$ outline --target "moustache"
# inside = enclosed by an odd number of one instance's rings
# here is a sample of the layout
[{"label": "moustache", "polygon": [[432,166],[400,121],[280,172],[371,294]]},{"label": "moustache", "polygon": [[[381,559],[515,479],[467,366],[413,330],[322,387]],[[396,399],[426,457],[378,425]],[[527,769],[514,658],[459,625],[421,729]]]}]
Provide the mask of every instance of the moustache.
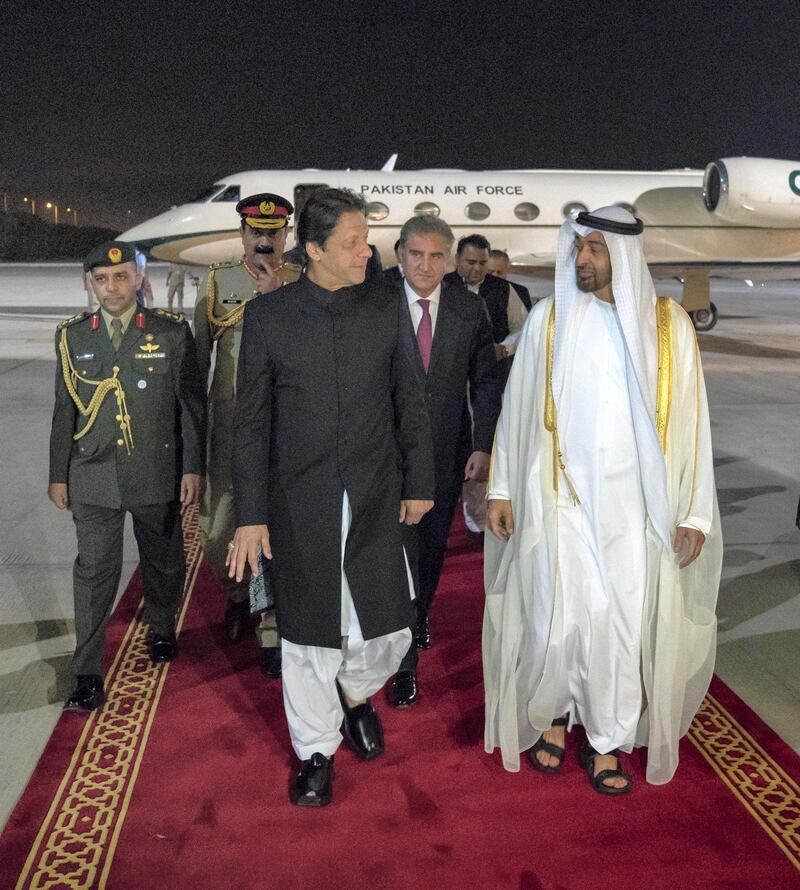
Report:
[{"label": "moustache", "polygon": [[270,255],[274,254],[274,248],[270,246],[258,246],[255,250],[256,254],[266,255]]}]

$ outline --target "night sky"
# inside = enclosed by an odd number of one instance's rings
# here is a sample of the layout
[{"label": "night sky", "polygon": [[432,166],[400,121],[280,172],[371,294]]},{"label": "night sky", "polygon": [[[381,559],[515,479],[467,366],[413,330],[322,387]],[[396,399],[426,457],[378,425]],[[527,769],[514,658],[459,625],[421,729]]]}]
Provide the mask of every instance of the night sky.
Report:
[{"label": "night sky", "polygon": [[14,209],[24,194],[78,207],[81,221],[124,228],[184,200],[222,175],[248,169],[378,168],[394,150],[400,153],[398,167],[659,169],[702,166],[718,156],[748,155],[800,159],[800,4],[795,0],[759,3],[499,2],[233,2],[197,2],[169,8],[161,3],[6,3],[0,57],[0,185]]}]

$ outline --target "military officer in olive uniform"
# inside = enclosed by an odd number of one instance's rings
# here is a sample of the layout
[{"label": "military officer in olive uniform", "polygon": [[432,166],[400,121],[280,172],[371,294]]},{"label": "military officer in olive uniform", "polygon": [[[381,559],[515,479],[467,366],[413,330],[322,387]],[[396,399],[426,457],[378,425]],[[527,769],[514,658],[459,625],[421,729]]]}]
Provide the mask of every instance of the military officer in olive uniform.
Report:
[{"label": "military officer in olive uniform", "polygon": [[[208,484],[201,509],[201,540],[210,568],[229,597],[224,618],[229,639],[238,639],[250,615],[248,584],[229,579],[226,565],[227,547],[235,531],[231,470],[234,404],[237,364],[241,339],[243,313],[246,303],[260,293],[271,291],[300,277],[300,266],[282,262],[292,204],[280,195],[265,193],[244,198],[235,207],[241,218],[241,232],[244,254],[243,260],[213,265],[201,283],[193,320],[201,379],[207,388],[212,354],[216,347],[216,360],[209,395]],[[262,668],[269,677],[280,677],[280,643],[274,611],[263,612],[257,634],[262,648]]]},{"label": "military officer in olive uniform", "polygon": [[136,306],[136,290],[139,283],[133,246],[123,242],[108,242],[92,250],[84,264],[101,309],[94,313],[85,312],[61,323],[56,333],[57,370],[50,447],[49,498],[61,509],[70,508],[77,531],[78,555],[73,569],[76,635],[73,665],[78,684],[64,708],[90,711],[104,702],[101,666],[105,628],[120,581],[125,512],[130,512],[139,549],[145,606],[144,619],[150,626],[149,649],[152,662],[170,661],[175,655],[175,615],[183,589],[185,566],[180,516],[184,509],[201,498],[205,468],[205,396],[200,385],[191,331],[181,316]]}]

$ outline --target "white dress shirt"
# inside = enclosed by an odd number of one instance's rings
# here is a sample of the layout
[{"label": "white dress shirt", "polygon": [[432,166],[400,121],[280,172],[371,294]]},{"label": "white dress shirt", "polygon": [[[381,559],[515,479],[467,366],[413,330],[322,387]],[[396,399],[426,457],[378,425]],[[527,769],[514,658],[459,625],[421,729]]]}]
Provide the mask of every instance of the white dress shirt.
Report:
[{"label": "white dress shirt", "polygon": [[413,289],[407,280],[408,279],[404,279],[404,289],[408,302],[415,333],[416,334],[419,324],[422,318],[423,311],[418,301],[421,299],[429,299],[429,312],[431,317],[432,327],[432,335],[435,334],[436,323],[441,292],[441,281],[437,286],[435,290],[426,298],[420,297]]}]

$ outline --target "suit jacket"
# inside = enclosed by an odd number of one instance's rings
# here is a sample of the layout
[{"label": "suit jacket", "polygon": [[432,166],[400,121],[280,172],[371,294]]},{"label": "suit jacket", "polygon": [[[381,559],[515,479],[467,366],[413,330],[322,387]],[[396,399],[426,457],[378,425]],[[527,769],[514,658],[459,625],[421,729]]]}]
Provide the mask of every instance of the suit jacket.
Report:
[{"label": "suit jacket", "polygon": [[383,270],[383,275],[384,281],[390,284],[395,284],[402,283],[403,279],[403,275],[398,265],[395,265]]},{"label": "suit jacket", "polygon": [[[491,325],[494,343],[501,343],[510,333],[508,325],[508,302],[510,285],[508,281],[488,273],[479,287],[479,295],[483,300]],[[452,271],[445,276],[444,280],[451,284],[466,286],[457,271]]]},{"label": "suit jacket", "polygon": [[[424,380],[426,402],[430,417],[436,478],[437,501],[462,482],[466,460],[473,451],[491,452],[496,422],[500,412],[503,381],[495,356],[492,333],[480,298],[459,284],[443,281],[433,339],[429,369],[426,375],[418,348],[414,350],[418,370]],[[401,283],[407,318],[407,334],[416,341],[408,303]],[[467,397],[468,383],[472,417],[469,412]]]},{"label": "suit jacket", "polygon": [[[140,325],[133,316],[118,350],[114,349],[99,309],[95,314],[84,313],[61,323],[56,333],[57,362],[54,409],[50,441],[50,482],[67,483],[72,502],[115,508],[171,502],[178,496],[181,474],[188,473],[205,474],[206,404],[197,366],[194,343],[187,323],[181,317],[160,309],[139,309]],[[112,379],[115,366],[125,395],[133,446],[129,454],[120,425],[120,410],[114,390],[107,393],[88,432],[79,439],[73,438],[87,427],[87,418],[80,415],[66,385],[61,349],[62,337],[66,337],[66,349],[75,373],[74,385],[81,402],[87,406],[98,389],[84,381]]]}]

